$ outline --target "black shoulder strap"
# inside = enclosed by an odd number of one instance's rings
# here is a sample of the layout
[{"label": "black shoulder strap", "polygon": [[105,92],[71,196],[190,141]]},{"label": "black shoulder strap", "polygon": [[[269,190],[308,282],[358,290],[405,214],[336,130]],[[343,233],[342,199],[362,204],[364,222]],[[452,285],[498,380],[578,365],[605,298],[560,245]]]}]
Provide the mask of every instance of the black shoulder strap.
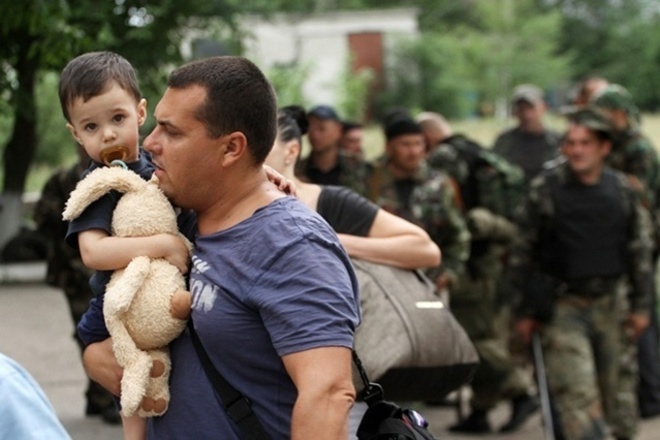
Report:
[{"label": "black shoulder strap", "polygon": [[194,328],[192,318],[189,318],[188,327],[193,344],[207,375],[221,399],[229,416],[237,425],[247,440],[266,440],[269,438],[256,416],[252,410],[249,400],[231,385],[217,370],[213,365],[201,342]]}]

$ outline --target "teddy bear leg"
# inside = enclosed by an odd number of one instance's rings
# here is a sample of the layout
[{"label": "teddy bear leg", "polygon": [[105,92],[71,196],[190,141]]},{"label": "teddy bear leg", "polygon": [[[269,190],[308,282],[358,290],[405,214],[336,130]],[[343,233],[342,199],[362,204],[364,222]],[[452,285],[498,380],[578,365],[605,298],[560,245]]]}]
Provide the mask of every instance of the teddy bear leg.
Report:
[{"label": "teddy bear leg", "polygon": [[121,382],[121,411],[124,416],[131,416],[135,415],[140,405],[146,389],[148,388],[149,374],[152,367],[152,361],[150,356],[144,352],[139,352],[138,356],[125,366]]},{"label": "teddy bear leg", "polygon": [[172,297],[171,306],[170,312],[173,318],[185,320],[190,316],[192,304],[192,299],[190,291],[181,290],[177,290]]},{"label": "teddy bear leg", "polygon": [[166,349],[149,351],[149,353],[153,361],[152,373],[143,399],[138,410],[138,415],[145,417],[158,416],[163,414],[168,408],[170,398],[169,391],[169,376],[171,368],[169,353]]}]

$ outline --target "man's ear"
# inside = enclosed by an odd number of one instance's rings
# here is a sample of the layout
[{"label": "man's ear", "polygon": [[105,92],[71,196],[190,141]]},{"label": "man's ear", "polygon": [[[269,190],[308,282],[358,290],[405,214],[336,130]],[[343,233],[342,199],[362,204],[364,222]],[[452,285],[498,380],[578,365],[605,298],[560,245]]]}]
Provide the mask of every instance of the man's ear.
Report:
[{"label": "man's ear", "polygon": [[247,153],[247,139],[243,133],[237,131],[224,136],[224,147],[221,160],[223,165],[229,165],[237,161]]},{"label": "man's ear", "polygon": [[144,98],[139,101],[137,108],[138,116],[138,126],[142,127],[146,120],[147,116],[147,102]]},{"label": "man's ear", "polygon": [[66,125],[67,130],[68,130],[74,139],[77,143],[82,145],[82,143],[79,137],[75,128],[71,124],[67,122]]}]

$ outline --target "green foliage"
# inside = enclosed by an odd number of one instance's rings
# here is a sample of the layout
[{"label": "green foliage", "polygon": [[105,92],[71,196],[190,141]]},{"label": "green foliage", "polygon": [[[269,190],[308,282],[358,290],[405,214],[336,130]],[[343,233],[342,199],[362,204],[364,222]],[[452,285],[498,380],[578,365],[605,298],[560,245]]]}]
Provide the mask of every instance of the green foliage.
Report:
[{"label": "green foliage", "polygon": [[37,120],[37,136],[39,141],[34,160],[34,165],[46,165],[55,166],[64,162],[70,157],[75,155],[74,141],[65,126],[66,122],[60,110],[57,88],[59,75],[51,72],[42,74],[36,90],[38,119]]},{"label": "green foliage", "polygon": [[271,83],[277,95],[278,102],[278,106],[282,107],[290,105],[301,105],[305,106],[307,104],[304,98],[303,86],[309,75],[310,66],[306,65],[279,65],[265,71],[265,74]]},{"label": "green foliage", "polygon": [[337,108],[339,112],[346,119],[357,121],[364,121],[366,115],[369,95],[374,78],[374,74],[372,70],[367,68],[363,68],[356,72],[353,71],[353,58],[349,57],[345,65],[337,85],[338,95],[338,99]]},{"label": "green foliage", "polygon": [[562,82],[570,76],[570,55],[556,55],[556,43],[561,27],[561,17],[558,11],[539,13],[531,0],[522,0],[503,2],[494,2],[487,0],[475,0],[472,15],[477,24],[469,26],[455,24],[436,27],[437,31],[425,31],[417,41],[404,43],[396,50],[396,64],[392,66],[389,91],[381,99],[382,103],[436,111],[453,118],[460,118],[475,114],[480,106],[491,106],[498,101],[506,101],[512,87],[522,82],[531,82],[545,88]]}]

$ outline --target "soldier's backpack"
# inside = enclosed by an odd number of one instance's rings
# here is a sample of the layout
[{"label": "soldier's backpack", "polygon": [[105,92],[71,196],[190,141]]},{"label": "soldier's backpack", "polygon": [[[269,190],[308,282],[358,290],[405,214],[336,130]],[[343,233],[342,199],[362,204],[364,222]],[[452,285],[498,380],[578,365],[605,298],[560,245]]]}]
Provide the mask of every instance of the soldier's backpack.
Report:
[{"label": "soldier's backpack", "polygon": [[[514,215],[515,210],[523,200],[525,186],[524,173],[521,168],[493,152],[484,148],[473,140],[461,135],[455,135],[443,141],[443,145],[451,147],[456,156],[442,154],[442,144],[439,151],[432,153],[429,162],[433,167],[446,170],[450,174],[459,182],[463,202],[467,210],[476,206],[480,206],[488,209],[494,213],[512,219]],[[455,162],[467,163],[467,170],[461,170],[465,175],[459,177]]]},{"label": "soldier's backpack", "polygon": [[[435,292],[435,285],[419,271],[406,270],[353,258],[353,263],[359,283],[362,321],[355,334],[355,350],[360,356],[366,373],[383,387],[388,400],[405,401],[421,401],[436,400],[470,381],[479,362],[476,350],[465,331]],[[354,385],[359,392],[363,386],[362,378],[354,368]]]}]

